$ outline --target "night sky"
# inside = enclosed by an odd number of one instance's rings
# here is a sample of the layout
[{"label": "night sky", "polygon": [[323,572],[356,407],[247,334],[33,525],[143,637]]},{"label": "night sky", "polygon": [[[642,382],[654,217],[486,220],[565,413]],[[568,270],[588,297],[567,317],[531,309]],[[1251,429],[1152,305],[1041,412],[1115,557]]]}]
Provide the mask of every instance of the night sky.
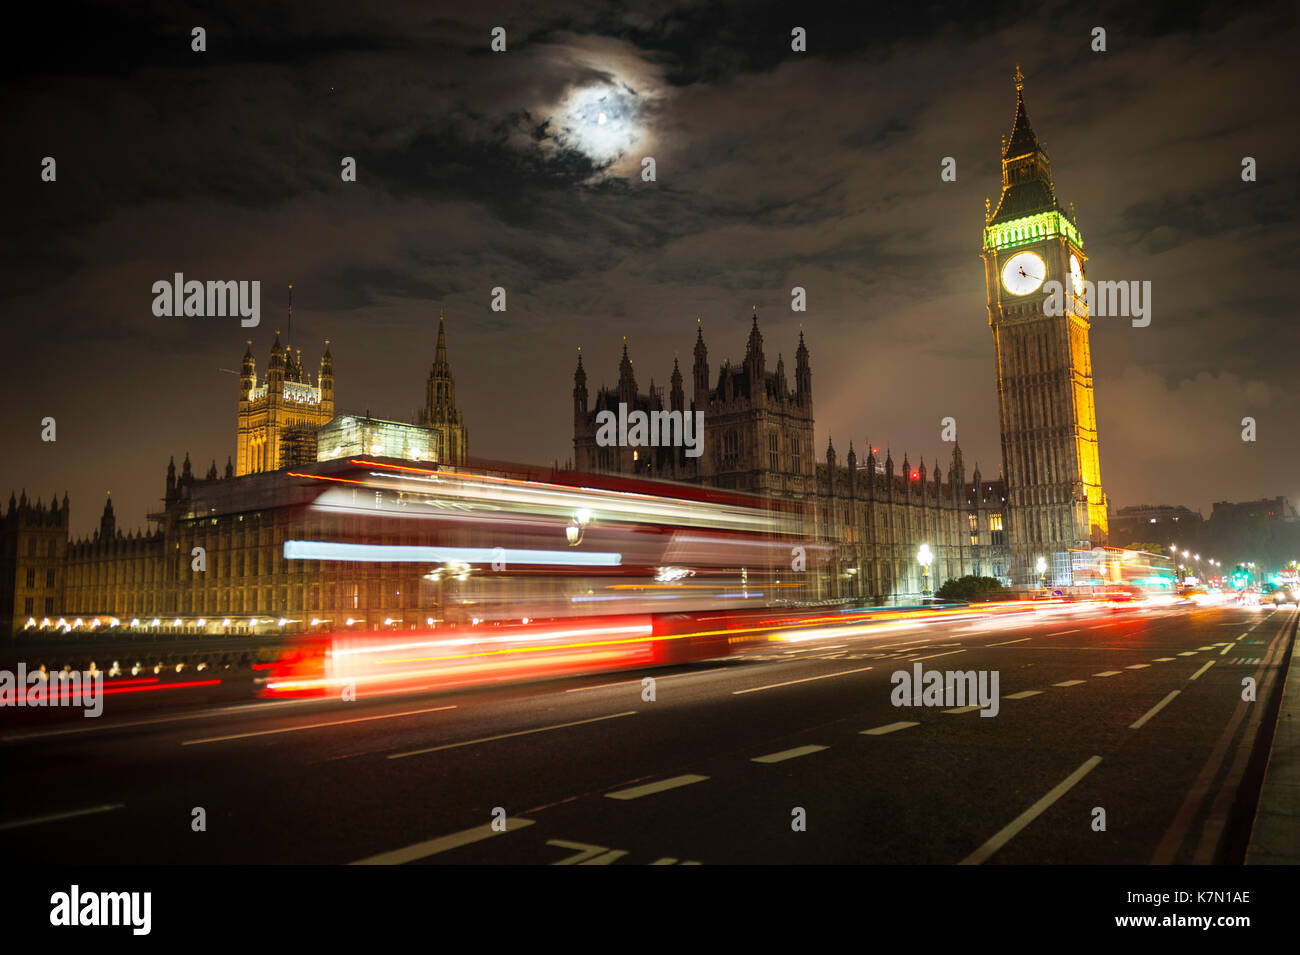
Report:
[{"label": "night sky", "polygon": [[[739,361],[756,304],[770,368],[783,353],[790,378],[801,321],[811,353],[818,459],[831,436],[842,459],[851,442],[948,462],[939,419],[953,415],[966,461],[994,477],[1000,468],[996,391],[980,249],[985,199],[1000,192],[1000,141],[1014,118],[1016,63],[1024,70],[1027,113],[1051,156],[1058,198],[1077,207],[1092,278],[1152,281],[1152,324],[1095,318],[1092,339],[1103,483],[1113,505],[1181,503],[1208,513],[1210,502],[1284,495],[1300,501],[1295,262],[1300,249],[1294,5],[1117,4],[1090,11],[1075,3],[892,4],[816,13],[808,5],[638,2],[635,13],[584,3],[256,3],[236,14],[208,4],[38,5],[24,29],[7,30],[2,101],[4,210],[1,492],[70,493],[74,534],[94,528],[109,489],[122,527],[139,527],[162,495],[167,457],[190,453],[199,475],[234,453],[239,361],[251,336],[261,374],[294,282],[293,341],[314,373],[325,337],[333,340],[338,408],[406,421],[423,401],[441,307],[472,455],[545,464],[572,457],[571,387],[578,345],[593,388],[614,383],[625,334],[640,387],[667,385],[676,349],[688,379],[697,316],[702,316],[714,377],[723,358]],[[155,318],[151,285],[180,271],[188,278],[262,281],[262,325],[244,330],[236,318]],[[791,312],[790,288],[807,288],[808,312]],[[790,51],[792,27],[807,28],[808,53]],[[507,29],[507,53],[489,51],[493,26]],[[39,181],[43,156],[57,159],[57,183]],[[356,157],[358,182],[340,180],[341,157]],[[207,53],[191,51],[191,27],[207,28]],[[658,182],[641,182],[641,157],[656,158]],[[1258,159],[1258,182],[1240,180],[1243,156]],[[1241,418],[1257,418],[1258,442],[1241,441]],[[1107,28],[1107,53],[1090,50],[1092,27]],[[957,182],[940,182],[942,157],[957,159]],[[507,312],[489,310],[492,287],[507,289]],[[57,442],[39,440],[44,416],[56,417]]]}]

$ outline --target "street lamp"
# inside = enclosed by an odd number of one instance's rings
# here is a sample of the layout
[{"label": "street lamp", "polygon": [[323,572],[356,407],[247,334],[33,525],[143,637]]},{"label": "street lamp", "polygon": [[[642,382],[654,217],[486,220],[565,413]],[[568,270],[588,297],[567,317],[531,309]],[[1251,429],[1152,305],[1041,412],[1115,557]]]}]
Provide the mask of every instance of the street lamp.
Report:
[{"label": "street lamp", "polygon": [[1040,585],[1044,590],[1046,587],[1045,576],[1048,564],[1044,556],[1038,556],[1036,563],[1036,568],[1040,578]]},{"label": "street lamp", "polygon": [[933,561],[933,555],[928,544],[924,543],[920,547],[917,558],[922,568],[923,578],[923,589],[922,593],[923,599],[929,596],[930,592],[928,584],[928,571],[929,567]]}]

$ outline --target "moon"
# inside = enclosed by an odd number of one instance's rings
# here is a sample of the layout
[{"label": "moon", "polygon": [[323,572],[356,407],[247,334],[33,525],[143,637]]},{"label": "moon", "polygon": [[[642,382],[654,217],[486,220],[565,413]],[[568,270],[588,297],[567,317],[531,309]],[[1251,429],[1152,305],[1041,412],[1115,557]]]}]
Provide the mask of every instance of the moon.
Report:
[{"label": "moon", "polygon": [[576,149],[590,158],[594,163],[604,166],[616,161],[638,142],[644,131],[640,121],[641,106],[637,94],[629,87],[607,83],[575,89],[560,105],[552,119],[560,145]]}]

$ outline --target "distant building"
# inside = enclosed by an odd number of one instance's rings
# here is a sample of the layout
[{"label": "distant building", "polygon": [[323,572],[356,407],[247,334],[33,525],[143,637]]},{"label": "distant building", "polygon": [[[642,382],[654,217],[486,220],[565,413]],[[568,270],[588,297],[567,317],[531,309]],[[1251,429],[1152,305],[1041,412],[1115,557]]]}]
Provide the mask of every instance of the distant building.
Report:
[{"label": "distant building", "polygon": [[1110,539],[1116,546],[1125,546],[1135,542],[1160,544],[1162,548],[1179,541],[1190,541],[1199,533],[1204,520],[1201,514],[1184,506],[1164,505],[1135,505],[1121,508],[1110,517]]}]

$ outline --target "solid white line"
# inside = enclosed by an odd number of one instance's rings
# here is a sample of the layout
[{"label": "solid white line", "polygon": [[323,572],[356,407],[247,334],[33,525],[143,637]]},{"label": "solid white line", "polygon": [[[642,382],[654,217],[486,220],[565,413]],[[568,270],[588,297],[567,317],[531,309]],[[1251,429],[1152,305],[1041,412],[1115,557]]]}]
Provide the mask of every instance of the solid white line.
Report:
[{"label": "solid white line", "polygon": [[502,830],[494,829],[491,823],[411,845],[406,847],[355,861],[351,865],[396,865],[424,858],[467,845],[510,831],[516,831],[533,824],[533,820],[515,817],[511,817],[504,820],[506,828]]},{"label": "solid white line", "polygon": [[1211,660],[1206,663],[1194,674],[1190,678],[1190,680],[1195,680],[1213,666],[1216,661]]},{"label": "solid white line", "polygon": [[1056,687],[1068,687],[1076,685],[1080,685],[1087,682],[1084,680],[1069,680],[1053,684]]},{"label": "solid white line", "polygon": [[100,731],[107,731],[186,720],[200,719],[228,713],[254,712],[270,707],[290,705],[301,705],[322,702],[314,699],[310,700],[293,699],[245,704],[209,709],[196,713],[125,722],[105,722],[95,721],[96,725],[55,730],[0,736],[0,742],[13,742],[87,732]]},{"label": "solid white line", "polygon": [[[729,670],[740,672],[734,667],[716,667],[705,670],[687,672],[653,677],[657,682],[680,677],[704,675],[704,674]],[[564,693],[578,692],[620,686],[641,685],[642,679],[635,680],[621,681],[610,683],[566,689]]]},{"label": "solid white line", "polygon": [[808,745],[753,758],[750,760],[759,763],[775,763],[825,750],[829,747],[818,745]]},{"label": "solid white line", "polygon": [[124,804],[117,803],[103,805],[80,810],[71,811],[0,824],[0,831],[4,831],[92,814],[124,808]]},{"label": "solid white line", "polygon": [[486,742],[533,734],[546,731],[591,723],[635,714],[638,711],[626,711],[621,713],[542,727],[441,745],[409,752],[390,754],[387,758],[391,760]]},{"label": "solid white line", "polygon": [[1130,729],[1136,729],[1141,727],[1177,696],[1181,691],[1175,690],[1170,693],[1139,719],[1130,725]]},{"label": "solid white line", "polygon": [[344,720],[330,721],[297,726],[192,740],[183,741],[182,745],[187,746],[291,732],[386,719],[417,715],[456,708],[455,704],[438,707],[363,717]]},{"label": "solid white line", "polygon": [[861,731],[860,735],[883,735],[914,726],[919,725],[919,722],[900,721]]},{"label": "solid white line", "polygon": [[1035,695],[1039,695],[1044,691],[1029,690],[1007,695],[1002,697],[1002,699],[1013,700],[1023,699],[1031,697]]},{"label": "solid white line", "polygon": [[707,780],[707,776],[692,774],[686,774],[630,788],[611,792],[604,794],[608,798],[623,800],[630,800],[695,783]]},{"label": "solid white line", "polygon": [[864,667],[851,670],[800,679],[769,685],[733,691],[731,695],[736,695],[792,685],[800,683],[863,672],[873,669],[872,667]]},{"label": "solid white line", "polygon": [[992,647],[998,647],[1026,641],[1032,638],[1027,637],[1009,641],[997,643],[987,646]]},{"label": "solid white line", "polygon": [[1104,671],[1097,673],[1093,674],[1093,676],[1098,677],[1108,677],[1118,675],[1123,671]]},{"label": "solid white line", "polygon": [[977,865],[987,860],[1082,779],[1089,772],[1101,762],[1102,757],[1094,755],[1068,777],[1049,792],[960,863],[960,865]]}]

